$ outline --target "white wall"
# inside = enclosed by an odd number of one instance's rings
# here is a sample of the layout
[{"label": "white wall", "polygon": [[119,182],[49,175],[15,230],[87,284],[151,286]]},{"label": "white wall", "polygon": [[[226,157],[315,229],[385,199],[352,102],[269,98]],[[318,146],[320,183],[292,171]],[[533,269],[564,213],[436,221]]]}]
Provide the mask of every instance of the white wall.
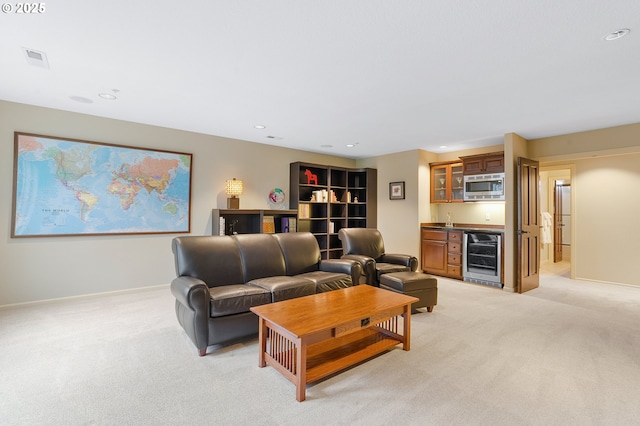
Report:
[{"label": "white wall", "polygon": [[0,198],[5,201],[0,208],[0,253],[2,277],[0,281],[0,306],[25,302],[167,284],[175,275],[173,260],[170,244],[174,235],[150,235],[86,237],[10,238],[12,201],[14,131],[133,146],[193,153],[191,235],[211,234],[211,208],[226,208],[225,180],[235,177],[245,181],[245,194],[240,197],[240,208],[269,208],[267,196],[271,188],[278,187],[289,193],[289,162],[301,161],[355,168],[354,160],[157,127],[0,101]]}]

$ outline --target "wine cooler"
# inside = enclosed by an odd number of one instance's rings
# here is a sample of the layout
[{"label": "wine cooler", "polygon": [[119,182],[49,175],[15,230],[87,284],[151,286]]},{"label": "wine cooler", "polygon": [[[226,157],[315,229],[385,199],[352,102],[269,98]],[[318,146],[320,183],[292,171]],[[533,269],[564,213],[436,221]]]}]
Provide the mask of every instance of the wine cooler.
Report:
[{"label": "wine cooler", "polygon": [[502,288],[501,275],[501,245],[502,237],[500,234],[485,232],[465,232],[463,242],[463,281],[479,284]]}]

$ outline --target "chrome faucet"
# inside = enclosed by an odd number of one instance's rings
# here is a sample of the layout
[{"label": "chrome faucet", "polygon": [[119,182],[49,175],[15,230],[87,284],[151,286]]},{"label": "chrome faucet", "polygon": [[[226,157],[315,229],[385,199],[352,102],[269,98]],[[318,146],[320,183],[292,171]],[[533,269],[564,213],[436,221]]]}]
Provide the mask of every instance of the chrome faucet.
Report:
[{"label": "chrome faucet", "polygon": [[449,211],[447,214],[447,221],[445,225],[445,227],[453,227],[453,224],[451,220],[451,214]]}]

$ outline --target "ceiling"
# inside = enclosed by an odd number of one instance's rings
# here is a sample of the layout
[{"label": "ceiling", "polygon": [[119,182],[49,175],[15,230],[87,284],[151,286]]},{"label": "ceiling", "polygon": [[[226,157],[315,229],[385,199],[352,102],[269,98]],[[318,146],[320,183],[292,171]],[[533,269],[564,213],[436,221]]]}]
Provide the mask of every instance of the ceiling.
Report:
[{"label": "ceiling", "polygon": [[[640,122],[640,0],[535,0],[460,0],[271,0],[202,0],[139,2],[125,1],[63,0],[43,3],[44,13],[21,14],[10,11],[0,15],[0,99],[4,100],[352,158],[362,158],[415,149],[439,153],[502,143],[504,133],[514,132],[528,139]],[[30,65],[23,48],[45,53],[50,68]],[[604,41],[604,35],[627,27],[632,32],[616,41]],[[116,96],[115,100],[102,99],[100,92]]]}]

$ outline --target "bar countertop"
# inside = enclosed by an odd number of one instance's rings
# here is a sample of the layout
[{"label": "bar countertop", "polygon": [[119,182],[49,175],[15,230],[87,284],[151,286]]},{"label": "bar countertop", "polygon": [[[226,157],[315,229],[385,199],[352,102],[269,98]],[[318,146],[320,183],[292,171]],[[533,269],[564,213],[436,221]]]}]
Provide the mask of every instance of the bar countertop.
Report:
[{"label": "bar countertop", "polygon": [[472,232],[473,231],[479,231],[504,234],[504,225],[475,224],[466,224],[454,223],[453,226],[446,226],[445,223],[421,223],[420,226],[422,228],[428,228],[448,230],[455,230]]}]

